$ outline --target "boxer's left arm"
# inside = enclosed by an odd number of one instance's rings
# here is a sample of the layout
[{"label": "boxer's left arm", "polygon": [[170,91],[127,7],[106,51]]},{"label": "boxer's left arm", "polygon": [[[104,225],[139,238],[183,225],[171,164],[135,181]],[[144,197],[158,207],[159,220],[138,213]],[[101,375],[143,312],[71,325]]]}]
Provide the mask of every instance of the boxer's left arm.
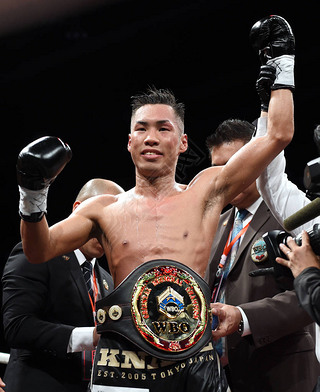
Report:
[{"label": "boxer's left arm", "polygon": [[[302,191],[293,183],[289,180],[285,172],[286,160],[283,150],[267,167],[256,180],[257,189],[279,223],[283,226],[284,220],[293,214],[299,209],[311,202]],[[256,89],[261,102],[261,117],[258,119],[255,137],[260,137],[266,134],[267,126],[267,114],[270,96],[270,88],[275,79],[275,67],[265,65],[260,67],[260,73],[256,83]],[[314,223],[309,221],[308,224],[302,226],[290,232],[295,235],[300,234],[302,229],[308,230]]]},{"label": "boxer's left arm", "polygon": [[231,158],[224,166],[217,166],[208,168],[201,172],[195,179],[193,183],[197,182],[203,184],[210,198],[219,196],[222,206],[226,206],[237,195],[254,182],[264,169],[289,143],[293,136],[293,107],[292,94],[290,90],[281,89],[272,92],[269,106],[268,131],[266,135],[252,140],[246,144],[235,154]]},{"label": "boxer's left arm", "polygon": [[[266,64],[276,67],[276,77],[274,83],[271,87],[271,93],[269,105],[268,123],[267,134],[259,138],[253,139],[242,148],[228,161],[226,165],[220,168],[219,174],[214,176],[210,184],[210,174],[205,175],[212,189],[215,188],[224,199],[222,204],[226,205],[237,195],[254,182],[264,169],[291,141],[294,133],[293,104],[292,90],[294,87],[293,65],[294,61],[294,38],[290,27],[284,19],[280,17],[268,17],[259,22],[259,26],[254,28],[253,39],[257,48],[265,54],[264,47],[271,48],[267,55],[263,54],[267,59]],[[215,168],[210,168],[209,171]]]}]

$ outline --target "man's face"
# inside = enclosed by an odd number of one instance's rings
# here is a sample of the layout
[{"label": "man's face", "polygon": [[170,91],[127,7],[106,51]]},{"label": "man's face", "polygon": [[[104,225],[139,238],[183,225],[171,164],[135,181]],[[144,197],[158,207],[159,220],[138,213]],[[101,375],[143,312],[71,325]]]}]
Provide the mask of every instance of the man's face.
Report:
[{"label": "man's face", "polygon": [[[226,164],[229,160],[245,143],[241,140],[236,140],[229,143],[224,143],[218,146],[213,147],[211,151],[211,160],[212,166],[221,166]],[[256,187],[256,183],[254,182],[231,201],[230,204],[240,209],[249,207],[252,203],[258,199],[259,195]],[[250,162],[246,163],[250,165]],[[241,167],[238,169],[241,170]]]},{"label": "man's face", "polygon": [[157,177],[165,175],[169,173],[175,173],[176,166],[179,154],[186,151],[187,147],[187,136],[181,132],[182,124],[175,114],[171,106],[160,104],[154,104],[152,105],[146,105],[138,109],[131,119],[131,132],[129,135],[128,148],[138,172],[145,177]]},{"label": "man's face", "polygon": [[104,251],[101,245],[97,239],[95,238],[91,238],[87,243],[83,245],[80,249],[84,255],[85,255],[88,260],[94,258],[99,258],[103,256],[104,255]]}]

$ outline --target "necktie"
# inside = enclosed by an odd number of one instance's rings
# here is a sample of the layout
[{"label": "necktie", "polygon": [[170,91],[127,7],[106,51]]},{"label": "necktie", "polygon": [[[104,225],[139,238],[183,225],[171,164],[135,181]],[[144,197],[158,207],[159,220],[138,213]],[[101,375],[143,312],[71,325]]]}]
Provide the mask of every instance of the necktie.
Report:
[{"label": "necktie", "polygon": [[[222,286],[218,295],[218,301],[225,304],[225,281],[230,270],[233,264],[236,257],[237,249],[238,251],[241,235],[233,245],[228,256],[224,269],[224,273],[222,279],[223,279]],[[244,209],[238,211],[234,223],[231,235],[230,242],[231,242],[243,228],[243,221],[247,215],[248,211]],[[227,360],[225,356],[226,354],[225,342],[225,338],[220,338],[215,344],[216,349],[222,360],[224,364]]]},{"label": "necktie", "polygon": [[[243,210],[238,210],[234,223],[230,241],[232,241],[236,236],[243,228],[243,221],[249,212],[245,209],[241,209]],[[233,245],[231,249],[229,258],[228,259],[226,267],[226,275],[228,274],[230,270],[233,265],[239,246],[241,237],[239,237],[235,243]]]},{"label": "necktie", "polygon": [[88,292],[92,299],[93,301],[93,296],[92,277],[92,263],[88,261],[85,261],[82,265],[82,270],[85,281],[87,288]]},{"label": "necktie", "polygon": [[[225,290],[225,281],[235,260],[237,251],[238,250],[241,236],[240,236],[233,245],[228,255],[225,265],[223,269],[223,274],[220,279],[221,279],[219,291],[217,295],[217,301],[223,303],[225,302],[225,298],[224,294]],[[239,210],[236,216],[233,227],[230,239],[230,244],[243,228],[243,221],[248,213],[248,211],[244,209],[243,210]]]}]

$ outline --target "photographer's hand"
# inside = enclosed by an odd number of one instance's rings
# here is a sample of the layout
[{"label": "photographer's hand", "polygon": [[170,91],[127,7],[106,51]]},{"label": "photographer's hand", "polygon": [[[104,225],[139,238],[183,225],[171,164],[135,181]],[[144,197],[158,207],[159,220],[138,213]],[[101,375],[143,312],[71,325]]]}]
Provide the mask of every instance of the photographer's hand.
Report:
[{"label": "photographer's hand", "polygon": [[305,269],[311,267],[315,267],[320,269],[320,258],[314,253],[310,244],[308,233],[304,230],[302,233],[302,242],[301,246],[297,245],[295,241],[292,237],[287,237],[287,245],[283,244],[279,245],[280,249],[287,257],[287,259],[277,257],[276,262],[291,269],[293,275],[296,277]]}]

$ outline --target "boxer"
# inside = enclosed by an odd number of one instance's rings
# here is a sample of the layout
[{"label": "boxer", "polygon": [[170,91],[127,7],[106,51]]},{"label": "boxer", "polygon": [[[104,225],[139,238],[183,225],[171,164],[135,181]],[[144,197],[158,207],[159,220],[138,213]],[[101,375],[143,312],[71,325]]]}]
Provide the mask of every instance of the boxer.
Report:
[{"label": "boxer", "polygon": [[[188,149],[188,140],[184,130],[184,106],[167,90],[150,89],[144,94],[133,97],[131,123],[128,148],[135,166],[136,184],[131,190],[117,196],[103,195],[84,203],[67,218],[49,228],[46,219],[46,199],[49,186],[72,156],[69,146],[57,138],[46,137],[29,144],[19,155],[17,164],[20,193],[21,236],[25,253],[31,263],[40,263],[79,247],[93,237],[98,238],[105,251],[116,289],[109,299],[97,304],[97,320],[102,334],[97,348],[91,384],[91,391],[111,391],[129,387],[134,391],[225,391],[227,387],[208,331],[210,327],[208,291],[202,279],[207,266],[212,241],[221,211],[233,198],[254,181],[275,156],[286,147],[293,137],[293,61],[291,56],[293,37],[290,27],[283,18],[272,16],[259,21],[259,26],[255,26],[253,41],[266,62],[278,68],[270,99],[268,130],[267,134],[246,144],[225,166],[209,168],[201,172],[184,188],[175,183],[175,171],[179,155]],[[219,310],[214,313],[220,318]],[[241,323],[240,310],[238,318]]]}]

